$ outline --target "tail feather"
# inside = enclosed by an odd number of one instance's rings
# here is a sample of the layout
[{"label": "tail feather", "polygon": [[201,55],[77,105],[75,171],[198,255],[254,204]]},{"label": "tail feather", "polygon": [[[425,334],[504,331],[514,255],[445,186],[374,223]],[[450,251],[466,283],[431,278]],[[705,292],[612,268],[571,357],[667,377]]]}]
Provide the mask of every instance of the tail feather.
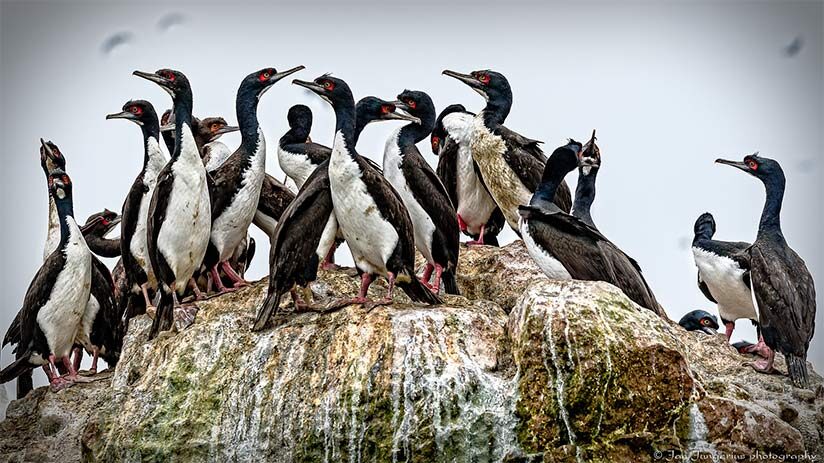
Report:
[{"label": "tail feather", "polygon": [[440,304],[441,302],[440,298],[416,278],[413,276],[412,278],[404,279],[404,281],[397,281],[397,286],[401,288],[414,302],[419,302],[426,303],[431,305]]},{"label": "tail feather", "polygon": [[31,369],[20,374],[17,379],[17,399],[20,399],[24,397],[33,389],[32,373]]},{"label": "tail feather", "polygon": [[23,375],[26,372],[31,370],[33,366],[28,360],[30,354],[27,352],[19,356],[15,361],[0,372],[0,384],[4,384]]},{"label": "tail feather", "polygon": [[160,331],[170,330],[174,323],[174,301],[172,295],[165,289],[160,289],[160,298],[148,339],[150,340],[155,338]]},{"label": "tail feather", "polygon": [[454,269],[444,269],[442,275],[442,280],[444,287],[444,291],[448,294],[456,295],[460,295],[459,288],[456,279],[456,275]]},{"label": "tail feather", "polygon": [[267,296],[262,305],[258,310],[255,321],[251,329],[253,331],[260,331],[264,329],[273,315],[277,313],[282,295],[282,293],[278,291],[270,291]]},{"label": "tail feather", "polygon": [[807,367],[805,358],[794,354],[789,354],[785,355],[788,368],[789,375],[794,385],[799,388],[807,388],[809,383]]}]

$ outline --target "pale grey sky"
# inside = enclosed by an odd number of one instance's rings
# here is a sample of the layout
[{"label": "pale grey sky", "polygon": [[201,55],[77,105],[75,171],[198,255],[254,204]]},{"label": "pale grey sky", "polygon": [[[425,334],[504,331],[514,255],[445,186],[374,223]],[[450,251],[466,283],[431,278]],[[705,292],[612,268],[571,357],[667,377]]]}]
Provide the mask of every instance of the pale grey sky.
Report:
[{"label": "pale grey sky", "polygon": [[[707,210],[716,216],[719,239],[752,241],[765,195],[756,180],[712,162],[719,156],[738,158],[756,150],[781,162],[789,179],[782,220],[788,241],[807,262],[821,293],[824,262],[820,240],[822,220],[822,129],[824,125],[823,4],[819,2],[687,2],[535,4],[511,2],[416,2],[241,4],[70,2],[1,2],[0,7],[0,124],[3,166],[0,170],[0,254],[2,283],[0,329],[5,331],[41,261],[47,215],[46,191],[38,157],[39,137],[55,141],[65,154],[75,186],[75,210],[80,220],[105,207],[118,210],[143,160],[139,128],[126,122],[104,120],[130,99],[149,99],[161,111],[171,105],[168,96],[158,87],[131,75],[131,71],[173,67],[186,73],[193,85],[195,115],[220,115],[235,123],[234,99],[239,81],[247,74],[268,65],[282,70],[303,63],[302,80],[330,71],[349,82],[357,98],[371,94],[390,99],[406,88],[428,91],[438,108],[458,102],[477,112],[483,100],[467,87],[440,74],[444,68],[465,71],[490,67],[508,76],[516,99],[506,125],[527,136],[544,140],[547,153],[570,137],[582,140],[596,127],[604,160],[593,215],[601,230],[641,264],[650,283],[672,319],[697,308],[716,310],[698,290],[689,244],[695,217]],[[281,179],[274,146],[287,127],[286,112],[292,104],[307,103],[316,113],[312,139],[328,144],[332,138],[333,116],[327,104],[285,81],[263,96],[258,115],[269,143],[268,172]],[[398,123],[384,123],[367,128],[358,150],[380,162],[385,140]],[[267,274],[268,240],[252,227],[260,249],[248,276],[257,279]],[[104,55],[100,49],[107,37],[126,32],[132,40]],[[824,363],[824,334],[817,334],[809,358],[821,368]],[[184,20],[164,31],[157,23],[175,12]],[[741,322],[735,338],[755,339],[748,322]],[[789,57],[784,49],[801,36],[801,51]],[[434,166],[437,161],[425,143],[420,149]],[[239,140],[235,134],[224,139],[234,149]],[[0,363],[5,366],[13,356],[5,349]],[[818,310],[818,325],[824,327],[824,311]],[[508,230],[503,236],[506,243],[515,236]],[[339,260],[351,260],[342,250]]]}]

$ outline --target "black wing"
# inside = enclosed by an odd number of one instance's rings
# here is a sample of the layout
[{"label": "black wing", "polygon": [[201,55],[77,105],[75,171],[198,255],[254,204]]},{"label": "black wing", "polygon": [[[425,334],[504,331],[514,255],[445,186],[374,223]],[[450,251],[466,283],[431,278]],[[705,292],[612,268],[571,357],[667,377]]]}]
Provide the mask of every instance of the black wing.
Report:
[{"label": "black wing", "polygon": [[632,300],[641,306],[649,309],[660,315],[664,313],[644,278],[637,263],[596,230],[588,226],[577,218],[565,213],[555,212],[546,212],[525,205],[521,210],[522,215],[529,219],[529,230],[534,240],[539,243],[563,264],[573,279],[608,282],[618,287]]},{"label": "black wing", "polygon": [[211,176],[212,180],[209,184],[209,192],[211,201],[212,219],[213,221],[222,214],[231,203],[237,192],[245,169],[250,166],[251,160],[244,156],[240,151],[236,151],[218,168],[211,172]]},{"label": "black wing", "polygon": [[118,327],[121,317],[114,296],[114,283],[111,273],[102,261],[93,256],[92,261],[92,280],[91,293],[95,298],[100,306],[97,316],[93,324],[90,339],[94,345],[106,347],[105,361],[110,364],[115,362],[120,349],[117,341],[118,335]]},{"label": "black wing", "polygon": [[542,141],[531,139],[521,135],[504,126],[499,126],[496,132],[504,139],[508,147],[513,148],[517,148],[529,154],[544,165],[548,159],[543,152],[539,145],[543,143]]},{"label": "black wing", "polygon": [[168,283],[174,280],[173,272],[159,254],[157,246],[158,238],[162,224],[165,221],[174,180],[172,169],[172,164],[170,161],[158,175],[156,186],[153,191],[148,213],[147,228],[148,241],[147,246],[151,265],[153,270],[157,275],[159,280]]},{"label": "black wing", "polygon": [[701,279],[701,277],[700,273],[698,273],[697,278],[699,288],[706,298],[712,302],[717,304],[717,300],[713,297],[708,287],[705,282]]},{"label": "black wing", "polygon": [[30,349],[32,344],[38,336],[43,336],[37,325],[37,314],[42,307],[49,299],[55,282],[60,271],[64,268],[66,259],[62,250],[58,249],[51,254],[43,263],[30,284],[25,296],[20,315],[20,338],[16,352],[25,352]]},{"label": "black wing", "polygon": [[451,137],[447,137],[443,145],[440,149],[438,163],[436,171],[437,175],[442,183],[454,207],[457,208],[458,204],[457,189],[457,164],[459,145]]},{"label": "black wing", "polygon": [[264,178],[257,210],[275,220],[280,220],[281,216],[290,204],[295,198],[295,194],[290,191],[285,185],[268,174]]},{"label": "black wing", "polygon": [[314,165],[318,165],[328,160],[331,155],[331,148],[312,142],[302,143],[287,144],[282,146],[283,150],[292,153],[305,154]]},{"label": "black wing", "polygon": [[130,280],[133,279],[136,281],[130,281],[131,284],[141,285],[147,281],[147,276],[144,270],[136,261],[131,253],[131,241],[136,230],[138,221],[141,201],[148,189],[143,180],[144,172],[141,172],[135,180],[123,204],[121,218],[121,257],[126,274]]}]

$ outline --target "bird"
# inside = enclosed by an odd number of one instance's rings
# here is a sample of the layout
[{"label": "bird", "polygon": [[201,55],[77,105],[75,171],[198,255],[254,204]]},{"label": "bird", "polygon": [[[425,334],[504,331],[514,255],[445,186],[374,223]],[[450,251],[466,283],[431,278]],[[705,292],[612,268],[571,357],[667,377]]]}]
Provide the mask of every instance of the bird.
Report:
[{"label": "bird", "polygon": [[467,245],[485,245],[498,246],[497,234],[502,230],[505,220],[502,213],[488,192],[478,171],[478,167],[473,158],[470,146],[475,114],[467,111],[463,105],[453,104],[445,108],[438,116],[430,138],[433,154],[438,156],[437,174],[446,189],[456,210],[460,230],[472,238]]},{"label": "bird", "polygon": [[[503,124],[511,109],[513,99],[511,88],[507,80],[501,73],[490,70],[474,71],[467,75],[446,69],[443,74],[457,79],[483,96],[486,100],[486,106],[474,119],[470,145],[472,156],[477,164],[484,183],[512,229],[519,232],[519,205],[527,204],[541,181],[546,158],[539,146],[539,141],[527,138],[507,128]],[[567,184],[563,182],[556,189],[555,203],[564,212],[568,213],[573,202]]]},{"label": "bird", "polygon": [[225,144],[218,140],[224,134],[238,131],[240,127],[229,125],[223,117],[209,117],[198,121],[195,130],[195,139],[200,151],[203,162],[208,172],[213,172],[223,164],[233,153]]},{"label": "bird", "polygon": [[[271,318],[277,312],[283,293],[290,292],[296,309],[312,308],[311,293],[307,286],[317,278],[318,262],[329,254],[328,250],[334,243],[339,231],[334,211],[329,183],[329,160],[320,164],[304,183],[294,200],[283,214],[271,240],[270,263],[267,296],[258,310],[252,330],[257,331],[264,329]],[[369,95],[356,104],[356,118],[359,122],[353,135],[353,144],[357,144],[360,133],[369,123],[380,120],[407,120],[405,116],[396,112],[392,103]],[[343,301],[330,303],[325,309],[347,304]],[[296,285],[302,287],[305,291],[296,291]]]},{"label": "bird", "polygon": [[709,335],[715,335],[719,327],[716,317],[708,312],[703,310],[694,310],[684,315],[679,321],[678,324],[688,331],[699,331]]},{"label": "bird", "polygon": [[291,202],[295,199],[295,193],[290,190],[287,186],[270,175],[266,174],[264,178],[261,189],[260,196],[253,220],[253,224],[265,233],[270,239],[274,235],[276,226],[282,215]]},{"label": "bird", "polygon": [[102,257],[111,258],[119,257],[121,253],[121,246],[120,239],[116,238],[106,238],[106,236],[117,226],[122,222],[119,213],[105,209],[102,211],[91,215],[87,219],[81,229],[87,244],[94,255]]},{"label": "bird", "polygon": [[103,55],[109,55],[116,49],[133,41],[134,37],[134,33],[127,31],[122,31],[111,35],[106,38],[101,45],[100,50]]},{"label": "bird", "polygon": [[566,175],[578,167],[583,147],[580,142],[571,139],[567,144],[556,149],[547,162],[541,182],[529,204],[518,207],[521,215],[520,231],[529,254],[545,274],[553,279],[570,279],[608,282],[619,288],[635,303],[654,312],[660,316],[664,316],[664,312],[645,280],[637,263],[598,231],[577,218],[561,210],[553,200],[561,183]]},{"label": "bird", "polygon": [[698,287],[707,299],[716,304],[722,322],[725,326],[726,339],[729,342],[735,328],[735,321],[739,319],[750,319],[759,332],[759,344],[750,345],[746,353],[756,353],[766,358],[769,354],[760,332],[758,317],[752,296],[749,249],[752,244],[745,242],[731,242],[715,240],[716,224],[713,215],[707,212],[700,215],[694,225],[694,238],[692,244],[693,257],[697,268],[698,280]]},{"label": "bird", "polygon": [[[58,146],[51,141],[47,142],[41,138],[40,157],[41,155],[41,166],[46,177],[47,182],[51,174],[64,173],[66,168],[66,160]],[[49,203],[48,207],[49,211],[46,242],[44,248],[43,261],[56,249],[60,239],[60,224],[55,204],[53,199],[49,193]]]},{"label": "bird", "polygon": [[299,104],[291,107],[288,112],[287,118],[290,129],[280,138],[278,149],[278,160],[281,170],[300,188],[316,168],[330,157],[331,149],[325,146],[311,142],[309,137],[312,126],[313,115],[309,107]]},{"label": "bird", "polygon": [[807,387],[809,380],[806,362],[807,351],[814,332],[816,305],[814,281],[803,259],[788,245],[781,228],[781,211],[786,184],[786,177],[778,161],[755,154],[745,156],[741,162],[717,158],[716,162],[734,167],[760,180],[765,187],[766,197],[760,220],[756,239],[749,249],[751,286],[760,327],[764,342],[772,351],[767,358],[755,361],[752,365],[757,371],[768,373],[773,371],[775,350],[784,354],[792,383],[799,388]]},{"label": "bird", "polygon": [[[56,391],[69,386],[76,381],[81,381],[69,358],[82,317],[89,299],[92,276],[92,262],[91,253],[74,218],[71,179],[63,172],[50,175],[48,181],[49,189],[57,208],[60,226],[60,240],[56,248],[43,263],[28,288],[24,299],[19,326],[20,340],[17,347],[15,361],[0,372],[0,384],[5,383],[41,365],[49,378],[52,390]],[[59,376],[56,364],[59,360],[68,371],[67,375]]]},{"label": "bird", "polygon": [[436,117],[434,105],[429,95],[421,91],[404,90],[393,104],[407,113],[418,118],[420,122],[412,122],[392,132],[385,145],[383,164],[384,175],[399,194],[412,219],[415,245],[427,261],[421,280],[428,287],[434,269],[435,277],[430,289],[437,294],[442,280],[447,294],[460,294],[456,278],[460,243],[460,234],[455,207],[440,179],[423,157],[415,144],[429,136],[434,126]]},{"label": "bird", "polygon": [[131,100],[124,104],[121,112],[107,115],[105,119],[123,119],[133,122],[141,129],[143,145],[143,164],[124,201],[121,214],[121,256],[129,291],[133,294],[143,294],[143,305],[136,301],[129,303],[127,319],[144,312],[152,305],[152,299],[149,293],[157,290],[157,280],[149,255],[147,228],[149,219],[149,208],[159,175],[168,162],[160,147],[160,128],[156,111],[150,102],[143,100]]},{"label": "bird", "polygon": [[368,303],[367,290],[375,275],[385,276],[389,283],[387,296],[378,303],[391,303],[396,283],[413,301],[434,304],[440,303],[440,298],[432,292],[415,277],[414,265],[415,253],[411,219],[398,194],[377,168],[371,166],[355,149],[353,139],[356,127],[355,103],[349,86],[341,79],[326,74],[311,82],[294,79],[294,83],[310,90],[332,105],[336,116],[336,124],[332,155],[329,162],[329,181],[335,215],[352,254],[355,265],[361,275],[361,290],[352,303]]},{"label": "bird", "polygon": [[173,100],[173,113],[175,120],[175,147],[169,161],[159,174],[149,207],[147,229],[150,262],[158,280],[160,299],[149,335],[151,340],[160,332],[171,328],[174,321],[173,309],[181,307],[176,294],[184,292],[192,276],[203,261],[209,241],[211,226],[211,207],[206,171],[196,147],[191,125],[193,99],[190,84],[187,77],[178,70],[162,69],[153,73],[134,71],[135,75],[155,83],[168,92]]},{"label": "bird", "polygon": [[591,207],[594,201],[596,190],[595,186],[597,175],[601,165],[601,157],[600,150],[596,143],[595,129],[593,130],[591,138],[583,147],[581,159],[579,163],[579,175],[573,204],[571,214],[576,217],[589,226],[597,230],[597,228],[591,216]]},{"label": "bird", "polygon": [[[161,115],[160,122],[160,132],[168,153],[170,154],[174,152],[175,142],[174,133],[175,135],[173,113],[172,109],[168,109]],[[193,116],[192,125],[193,129],[196,118]]]},{"label": "bird", "polygon": [[287,76],[304,69],[302,65],[279,73],[273,68],[265,68],[250,74],[243,79],[237,92],[236,107],[241,136],[241,143],[237,150],[218,168],[210,174],[209,193],[211,200],[211,234],[204,264],[211,274],[212,280],[220,293],[227,292],[220,276],[219,266],[233,283],[234,288],[246,285],[245,281],[228,263],[235,250],[246,237],[257,209],[265,173],[266,147],[262,129],[259,124],[257,116],[257,107],[261,96],[277,82]]}]

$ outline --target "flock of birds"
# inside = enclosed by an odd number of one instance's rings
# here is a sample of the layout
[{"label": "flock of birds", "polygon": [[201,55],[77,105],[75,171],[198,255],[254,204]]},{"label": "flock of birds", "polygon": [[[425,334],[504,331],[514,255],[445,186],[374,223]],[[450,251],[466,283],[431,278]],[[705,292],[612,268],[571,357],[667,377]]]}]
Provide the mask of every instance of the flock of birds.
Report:
[{"label": "flock of birds", "polygon": [[[144,152],[143,166],[126,197],[120,214],[105,210],[79,226],[74,217],[72,187],[63,153],[54,143],[41,140],[40,154],[50,200],[49,227],[44,259],[2,344],[15,344],[15,361],[0,372],[0,384],[18,378],[18,398],[32,389],[31,371],[42,365],[54,391],[89,379],[77,373],[84,352],[93,356],[91,371],[96,371],[98,356],[115,365],[131,318],[144,313],[154,316],[149,339],[192,322],[199,299],[247,285],[243,276],[256,248],[247,231],[253,222],[270,236],[268,292],[251,329],[264,330],[289,292],[295,310],[325,310],[350,304],[391,304],[396,286],[417,303],[438,304],[441,292],[458,295],[457,275],[461,232],[473,238],[468,245],[497,245],[497,235],[507,223],[523,240],[530,256],[550,278],[604,281],[615,285],[640,306],[666,317],[637,263],[600,232],[591,214],[602,157],[593,132],[586,144],[571,139],[546,157],[537,142],[503,126],[512,106],[512,91],[504,75],[487,69],[466,74],[443,71],[484,96],[486,106],[476,115],[457,104],[438,113],[426,92],[405,90],[392,101],[367,96],[356,103],[347,82],[327,74],[310,81],[293,80],[333,106],[336,123],[332,148],[311,142],[312,113],[307,106],[295,105],[288,112],[289,131],[279,140],[278,161],[288,180],[283,184],[265,173],[266,143],[256,114],[260,98],[274,83],[304,68],[300,66],[279,73],[270,67],[250,74],[242,80],[236,97],[237,128],[218,117],[199,119],[192,116],[193,98],[188,78],[180,71],[133,72],[169,92],[174,106],[159,118],[150,102],[134,99],[106,119],[126,119],[141,129]],[[794,385],[807,385],[806,354],[814,330],[815,300],[813,281],[802,260],[787,245],[779,225],[785,178],[778,162],[754,154],[739,162],[720,160],[763,181],[768,196],[754,244],[714,241],[715,221],[709,213],[696,220],[693,248],[700,289],[717,305],[729,339],[736,319],[749,318],[759,326],[759,343],[741,348],[765,357],[752,365],[761,372],[772,372],[775,351],[783,352]],[[345,240],[362,283],[356,297],[316,303],[309,288],[321,268],[334,268],[334,250]],[[388,120],[408,121],[386,141],[382,167],[356,151],[359,135],[369,123]],[[709,313],[691,313],[680,322],[684,327],[712,332],[719,326]],[[388,279],[387,296],[376,301],[368,297],[369,285],[379,276]],[[433,170],[416,145],[428,137],[439,163]],[[233,152],[217,139],[232,131],[240,131],[241,145]],[[574,199],[564,178],[575,169],[579,174]],[[112,273],[96,256],[121,258]],[[415,274],[416,248],[426,261],[421,277]],[[105,238],[119,224],[120,239]]]}]

